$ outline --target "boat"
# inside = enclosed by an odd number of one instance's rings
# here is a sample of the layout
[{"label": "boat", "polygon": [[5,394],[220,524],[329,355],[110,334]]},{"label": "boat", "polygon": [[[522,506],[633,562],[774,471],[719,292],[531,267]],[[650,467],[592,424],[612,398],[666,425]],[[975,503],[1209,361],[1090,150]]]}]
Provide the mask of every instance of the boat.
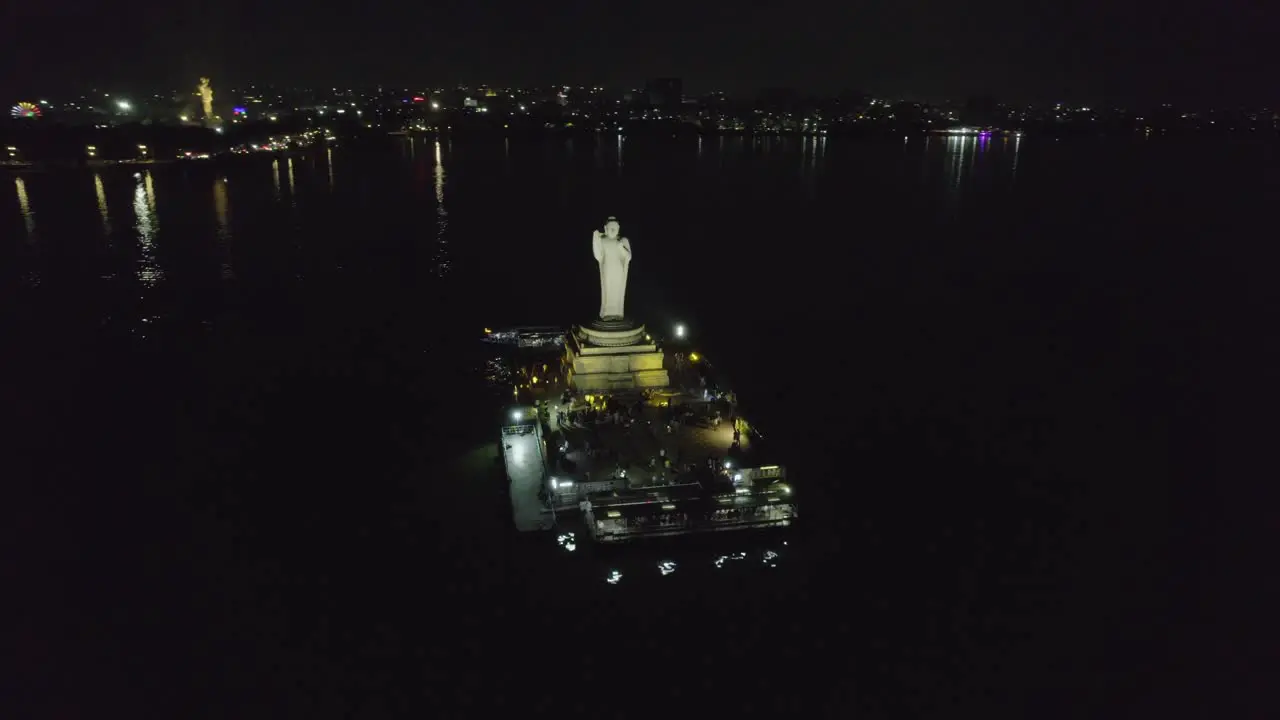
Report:
[{"label": "boat", "polygon": [[496,330],[485,328],[484,341],[493,344],[507,345],[522,348],[540,348],[563,347],[566,335],[566,331],[562,328],[547,326],[530,326]]}]

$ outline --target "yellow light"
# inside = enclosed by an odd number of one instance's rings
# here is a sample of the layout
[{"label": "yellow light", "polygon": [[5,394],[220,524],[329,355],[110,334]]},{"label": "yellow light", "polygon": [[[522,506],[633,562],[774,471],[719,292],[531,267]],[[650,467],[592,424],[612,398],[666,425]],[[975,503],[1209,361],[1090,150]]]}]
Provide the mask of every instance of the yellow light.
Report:
[{"label": "yellow light", "polygon": [[539,380],[538,376],[533,376],[531,381],[533,384],[537,384]]},{"label": "yellow light", "polygon": [[696,352],[694,353],[690,353],[689,358],[691,362],[698,362],[700,358],[700,357]]},{"label": "yellow light", "polygon": [[607,511],[607,517],[612,518],[616,518],[621,517],[621,513],[617,511]]},{"label": "yellow light", "polygon": [[485,327],[487,328],[484,328],[484,332],[487,334],[491,334],[493,331],[489,328]]}]

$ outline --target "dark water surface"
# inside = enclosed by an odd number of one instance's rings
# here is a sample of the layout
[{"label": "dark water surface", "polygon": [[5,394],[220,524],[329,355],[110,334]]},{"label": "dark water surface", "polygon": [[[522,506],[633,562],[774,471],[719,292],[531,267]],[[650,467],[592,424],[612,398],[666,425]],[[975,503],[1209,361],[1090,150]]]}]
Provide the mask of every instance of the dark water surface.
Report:
[{"label": "dark water surface", "polygon": [[[18,701],[37,717],[304,717],[624,715],[729,711],[814,717],[1137,717],[1154,711],[1228,718],[1262,685],[1256,652],[1226,641],[1224,547],[1237,536],[1220,479],[1249,469],[1226,445],[1261,435],[1236,427],[1274,344],[1256,340],[1276,327],[1273,208],[1280,207],[1275,146],[1232,141],[983,141],[627,140],[415,140],[381,150],[342,150],[227,165],[0,175],[0,268],[7,319],[5,388],[10,424],[9,592],[17,597]],[[584,321],[599,301],[589,232],[612,213],[635,246],[627,309],[656,329],[686,322],[703,351],[734,380],[749,412],[796,474],[807,521],[795,555],[772,572],[690,573],[611,585],[546,544],[511,537],[503,487],[462,459],[493,435],[491,397],[479,377],[481,327]],[[1199,691],[1226,679],[1245,688],[1204,701]]]}]

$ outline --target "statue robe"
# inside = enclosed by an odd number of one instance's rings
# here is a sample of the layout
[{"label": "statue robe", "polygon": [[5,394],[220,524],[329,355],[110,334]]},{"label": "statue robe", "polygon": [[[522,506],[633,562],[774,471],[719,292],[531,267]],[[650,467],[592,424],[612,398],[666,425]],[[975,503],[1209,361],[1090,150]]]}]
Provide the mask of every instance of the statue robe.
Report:
[{"label": "statue robe", "polygon": [[613,240],[601,235],[598,239],[593,238],[593,251],[600,268],[601,294],[601,305],[599,314],[600,318],[622,318],[624,314],[624,299],[629,266],[632,256],[629,241],[622,237]]}]

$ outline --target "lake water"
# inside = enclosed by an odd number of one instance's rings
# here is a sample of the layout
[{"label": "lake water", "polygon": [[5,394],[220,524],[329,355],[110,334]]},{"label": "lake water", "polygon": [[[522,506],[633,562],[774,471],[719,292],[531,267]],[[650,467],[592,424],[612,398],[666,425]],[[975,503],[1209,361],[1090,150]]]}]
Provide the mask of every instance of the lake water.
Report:
[{"label": "lake water", "polygon": [[[935,716],[973,711],[1079,717],[1114,708],[1176,708],[1201,667],[1208,602],[1224,520],[1221,504],[1202,505],[1201,489],[1233,465],[1220,455],[1229,397],[1248,392],[1248,375],[1225,359],[1247,355],[1259,308],[1274,322],[1272,207],[1279,207],[1276,146],[1235,140],[906,139],[896,142],[808,139],[419,139],[222,166],[181,165],[0,175],[0,269],[9,326],[5,377],[21,509],[10,524],[25,612],[18,645],[27,662],[23,699],[48,712],[123,705],[167,716],[371,717],[425,709],[460,717],[492,712],[623,713],[651,701],[659,713],[708,697],[718,707]],[[482,327],[582,322],[599,302],[589,232],[615,214],[634,247],[628,312],[664,332],[679,321],[739,390],[748,412],[797,477],[807,521],[795,559],[769,572],[680,574],[606,586],[596,569],[509,537],[503,488],[457,462],[493,434],[491,401],[480,378]]]}]

